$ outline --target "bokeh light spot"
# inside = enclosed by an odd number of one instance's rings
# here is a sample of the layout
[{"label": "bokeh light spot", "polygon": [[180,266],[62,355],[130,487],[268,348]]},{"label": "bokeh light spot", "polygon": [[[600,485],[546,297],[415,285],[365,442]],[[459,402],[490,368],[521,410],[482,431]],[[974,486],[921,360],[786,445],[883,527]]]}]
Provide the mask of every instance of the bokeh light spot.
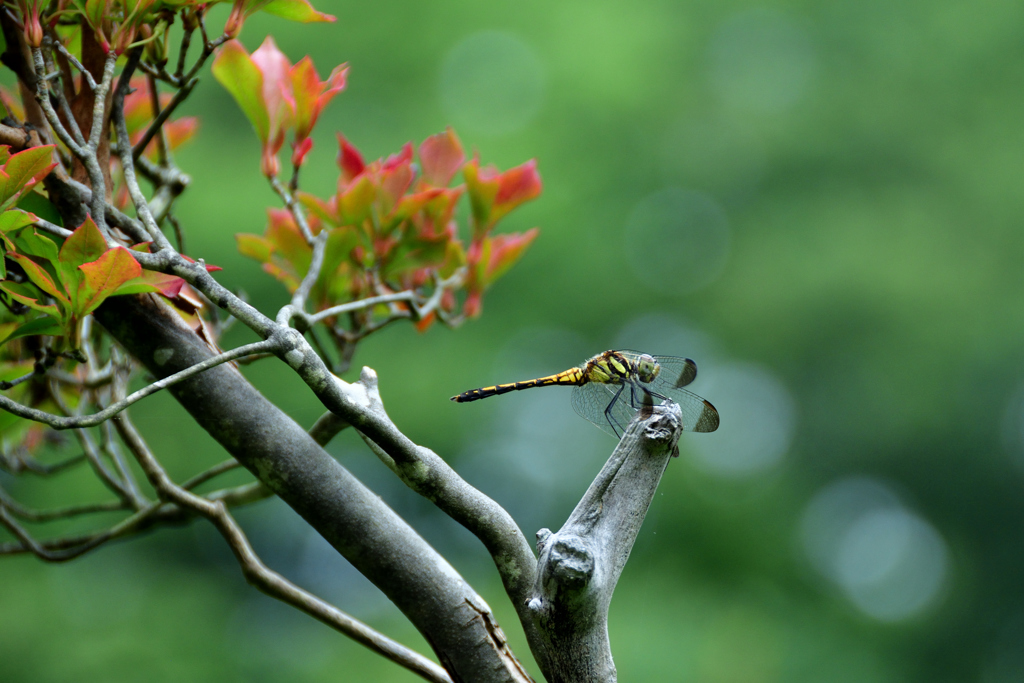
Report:
[{"label": "bokeh light spot", "polygon": [[936,529],[918,514],[907,508],[893,491],[881,482],[863,477],[852,477],[830,484],[817,493],[808,505],[800,525],[804,549],[816,568],[840,588],[849,600],[864,613],[881,621],[897,621],[914,616],[936,602],[948,574],[949,557],[946,543]]},{"label": "bokeh light spot", "polygon": [[711,367],[711,372],[705,372],[706,381],[700,387],[701,395],[713,403],[721,415],[721,425],[713,436],[688,434],[684,435],[700,466],[708,471],[721,476],[740,477],[761,473],[779,463],[789,448],[795,428],[796,414],[795,402],[785,384],[766,368],[752,364],[730,364]]},{"label": "bokeh light spot", "polygon": [[738,109],[760,113],[776,113],[785,111],[798,102],[805,93],[817,67],[815,51],[807,31],[800,23],[778,12],[758,9],[743,12],[727,20],[715,31],[708,46],[709,78],[713,87],[726,103]]},{"label": "bokeh light spot", "polygon": [[534,50],[513,34],[505,32],[485,31],[467,37],[453,48],[443,62],[440,81],[440,95],[446,114],[459,128],[478,133],[497,135],[507,134],[521,129],[532,120],[539,110],[543,100],[545,69]]},{"label": "bokeh light spot", "polygon": [[728,256],[730,238],[726,213],[716,201],[704,193],[676,188],[668,188],[652,194],[639,202],[628,218],[625,231],[627,259],[635,275],[652,288],[683,293],[695,291],[711,283],[720,275]]}]

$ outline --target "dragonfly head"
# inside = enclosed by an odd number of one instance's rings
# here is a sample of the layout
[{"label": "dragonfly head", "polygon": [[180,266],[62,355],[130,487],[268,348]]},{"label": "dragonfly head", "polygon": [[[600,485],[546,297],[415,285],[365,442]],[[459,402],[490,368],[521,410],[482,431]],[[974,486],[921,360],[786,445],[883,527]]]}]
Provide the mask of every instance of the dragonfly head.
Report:
[{"label": "dragonfly head", "polygon": [[653,356],[646,354],[642,354],[638,357],[637,364],[637,375],[639,380],[644,383],[650,383],[656,378],[660,371],[660,366]]}]

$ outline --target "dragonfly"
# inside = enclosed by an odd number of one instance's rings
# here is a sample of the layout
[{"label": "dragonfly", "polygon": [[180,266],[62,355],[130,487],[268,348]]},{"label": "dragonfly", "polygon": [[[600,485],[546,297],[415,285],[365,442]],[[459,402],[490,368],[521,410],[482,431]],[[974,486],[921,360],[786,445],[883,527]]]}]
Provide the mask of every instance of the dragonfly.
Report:
[{"label": "dragonfly", "polygon": [[530,388],[559,385],[573,386],[572,405],[578,414],[613,436],[620,437],[635,416],[650,417],[656,400],[663,403],[670,400],[678,404],[683,415],[683,430],[697,432],[714,432],[719,426],[719,414],[710,402],[684,389],[697,377],[697,366],[693,360],[681,357],[652,355],[628,350],[610,350],[594,356],[578,366],[553,375],[529,380],[474,389],[451,397],[452,401],[463,403]]}]

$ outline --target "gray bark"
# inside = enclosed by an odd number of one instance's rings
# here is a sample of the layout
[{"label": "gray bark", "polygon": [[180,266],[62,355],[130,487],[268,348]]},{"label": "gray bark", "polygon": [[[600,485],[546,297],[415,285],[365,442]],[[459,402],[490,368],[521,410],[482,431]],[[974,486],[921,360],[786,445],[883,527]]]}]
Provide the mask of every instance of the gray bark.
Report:
[{"label": "gray bark", "polygon": [[[480,682],[530,680],[511,653],[484,600],[412,528],[325,451],[303,429],[256,390],[236,369],[224,364],[168,389],[195,420],[261,481],[293,508],[355,567],[379,587],[423,634],[455,681]],[[157,377],[164,377],[210,357],[214,352],[155,296],[110,298],[95,314],[99,322]]]},{"label": "gray bark", "polygon": [[[541,670],[551,683],[610,682],[617,680],[607,630],[608,609],[614,589],[667,463],[674,453],[681,430],[681,415],[675,404],[656,408],[652,416],[635,420],[564,526],[557,532],[539,531],[537,562],[513,520],[496,503],[466,483],[433,452],[409,441],[386,416],[372,371],[364,369],[362,381],[352,386],[319,376],[306,351],[284,357],[329,408],[359,429],[370,446],[406,483],[476,534],[491,553]],[[319,446],[309,434],[265,398],[233,367],[223,364],[173,386],[170,391],[201,426],[300,515],[395,603],[427,639],[455,682],[531,681],[512,653],[486,602],[417,533]],[[97,312],[97,320],[157,377],[164,377],[202,361],[215,353],[157,296],[110,298]]]},{"label": "gray bark", "polygon": [[554,533],[545,528],[538,532],[539,566],[535,586],[527,605],[540,637],[531,646],[549,683],[610,683],[617,680],[607,629],[608,612],[613,592],[661,478],[676,448],[681,431],[681,414],[676,404],[655,408],[653,417],[635,420],[580,502],[561,529]]}]

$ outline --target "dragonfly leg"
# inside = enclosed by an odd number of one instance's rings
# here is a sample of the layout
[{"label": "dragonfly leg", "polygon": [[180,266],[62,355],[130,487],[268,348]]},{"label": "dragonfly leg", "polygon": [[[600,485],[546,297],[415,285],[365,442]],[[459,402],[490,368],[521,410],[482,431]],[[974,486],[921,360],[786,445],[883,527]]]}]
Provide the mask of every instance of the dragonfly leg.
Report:
[{"label": "dragonfly leg", "polygon": [[609,425],[611,426],[617,438],[621,438],[622,434],[620,433],[626,431],[623,426],[618,424],[613,415],[612,411],[615,404],[619,399],[626,385],[622,384],[611,400],[608,404],[604,411],[604,415]]},{"label": "dragonfly leg", "polygon": [[[633,409],[639,411],[640,417],[645,418],[650,417],[653,412],[654,398],[666,399],[664,397],[644,387],[631,383],[630,401]],[[638,400],[638,393],[640,396]]]}]

